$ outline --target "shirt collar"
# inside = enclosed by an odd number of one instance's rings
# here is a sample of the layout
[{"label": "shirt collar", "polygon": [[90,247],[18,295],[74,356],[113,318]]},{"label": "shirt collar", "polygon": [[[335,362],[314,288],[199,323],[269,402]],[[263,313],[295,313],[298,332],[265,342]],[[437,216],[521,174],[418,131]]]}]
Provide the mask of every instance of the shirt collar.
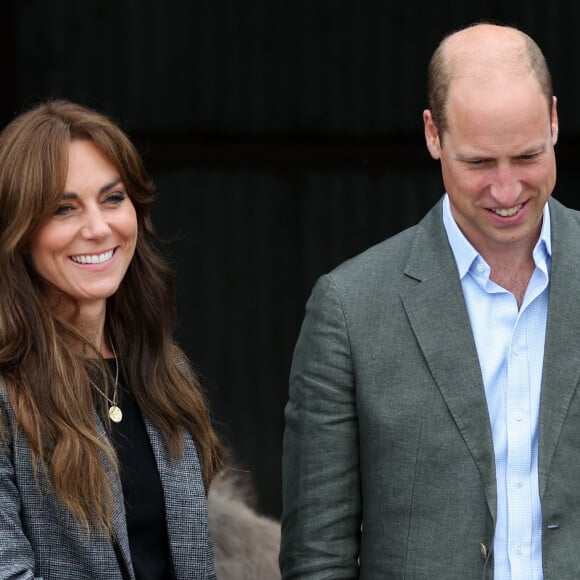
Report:
[{"label": "shirt collar", "polygon": [[[479,253],[467,239],[461,231],[454,218],[451,212],[449,197],[446,193],[443,200],[443,220],[445,229],[458,267],[460,278],[462,279],[470,269],[473,263],[478,257],[482,259]],[[536,265],[545,265],[551,255],[551,231],[549,205],[550,204],[546,203],[543,212],[543,219],[542,226],[539,238],[533,250],[533,255]]]}]

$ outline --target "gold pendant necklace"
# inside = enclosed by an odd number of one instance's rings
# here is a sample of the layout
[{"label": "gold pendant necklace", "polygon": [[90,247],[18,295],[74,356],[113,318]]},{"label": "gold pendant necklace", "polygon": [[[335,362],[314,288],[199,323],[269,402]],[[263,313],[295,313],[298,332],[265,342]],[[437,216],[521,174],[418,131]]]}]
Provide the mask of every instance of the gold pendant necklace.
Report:
[{"label": "gold pendant necklace", "polygon": [[109,340],[115,361],[115,382],[113,396],[112,400],[95,384],[91,382],[92,385],[110,404],[108,411],[109,419],[115,423],[119,423],[122,421],[123,415],[121,408],[117,405],[118,388],[119,366],[117,354],[113,343],[109,334]]},{"label": "gold pendant necklace", "polygon": [[121,410],[117,405],[113,404],[109,409],[109,416],[112,421],[116,423],[120,423],[123,417],[123,415]]}]

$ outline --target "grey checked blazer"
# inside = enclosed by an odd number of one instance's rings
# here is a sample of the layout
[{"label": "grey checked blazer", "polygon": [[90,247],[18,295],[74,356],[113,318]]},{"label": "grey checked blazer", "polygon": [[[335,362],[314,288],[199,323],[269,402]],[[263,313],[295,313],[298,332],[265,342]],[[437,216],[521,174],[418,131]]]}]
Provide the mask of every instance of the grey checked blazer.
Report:
[{"label": "grey checked blazer", "polygon": [[[312,293],[294,355],[286,417],[283,466],[284,477],[281,563],[284,579],[472,580],[492,577],[497,490],[491,428],[478,357],[457,269],[445,232],[440,202],[419,224],[355,257],[320,279]],[[552,258],[539,425],[539,486],[542,509],[542,541],[545,580],[580,579],[580,214],[550,199]]]},{"label": "grey checked blazer", "polygon": [[[121,482],[111,468],[110,475],[115,500],[113,523],[118,539],[121,564],[120,566],[111,541],[104,535],[94,532],[88,540],[77,524],[55,495],[50,482],[39,468],[38,475],[42,495],[37,485],[32,467],[30,448],[22,432],[16,435],[15,420],[4,386],[0,384],[0,413],[9,438],[9,446],[3,446],[0,438],[0,580],[133,580]],[[169,462],[161,437],[157,430],[146,420],[146,425],[160,474],[166,505],[168,533],[174,570],[178,580],[215,579],[212,544],[208,532],[206,500],[196,448],[190,436],[186,437],[181,461]],[[100,420],[96,419],[99,432],[105,437],[105,430]]]}]

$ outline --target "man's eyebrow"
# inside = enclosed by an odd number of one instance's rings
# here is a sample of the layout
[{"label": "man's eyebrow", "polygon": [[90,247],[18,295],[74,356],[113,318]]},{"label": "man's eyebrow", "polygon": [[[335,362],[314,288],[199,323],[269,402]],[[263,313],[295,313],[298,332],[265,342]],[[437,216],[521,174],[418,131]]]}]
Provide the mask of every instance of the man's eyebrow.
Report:
[{"label": "man's eyebrow", "polygon": [[[109,190],[122,183],[121,178],[118,178],[101,187],[99,191],[99,195]],[[67,192],[63,194],[63,199],[67,200],[76,199],[80,196],[73,192]]]}]

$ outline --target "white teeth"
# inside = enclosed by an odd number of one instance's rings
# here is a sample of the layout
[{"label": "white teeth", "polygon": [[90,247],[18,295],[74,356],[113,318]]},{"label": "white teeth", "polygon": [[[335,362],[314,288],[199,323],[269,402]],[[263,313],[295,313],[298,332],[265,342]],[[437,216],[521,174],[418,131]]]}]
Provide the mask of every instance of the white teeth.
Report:
[{"label": "white teeth", "polygon": [[493,209],[492,211],[499,215],[503,217],[507,217],[515,215],[521,208],[523,204],[520,204],[512,208],[508,208],[504,209],[503,208]]},{"label": "white teeth", "polygon": [[110,260],[113,254],[113,249],[98,255],[81,255],[70,257],[75,262],[81,264],[99,264]]}]

